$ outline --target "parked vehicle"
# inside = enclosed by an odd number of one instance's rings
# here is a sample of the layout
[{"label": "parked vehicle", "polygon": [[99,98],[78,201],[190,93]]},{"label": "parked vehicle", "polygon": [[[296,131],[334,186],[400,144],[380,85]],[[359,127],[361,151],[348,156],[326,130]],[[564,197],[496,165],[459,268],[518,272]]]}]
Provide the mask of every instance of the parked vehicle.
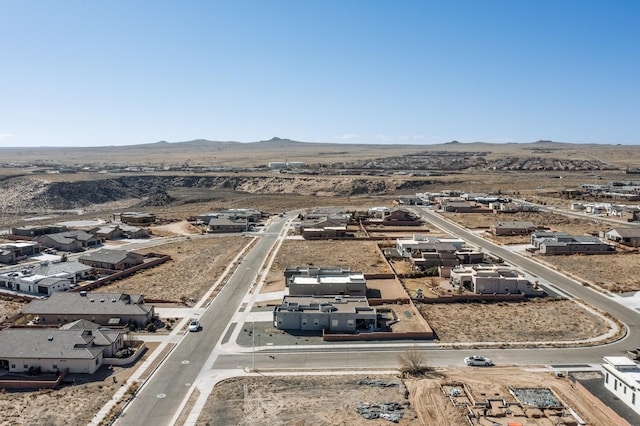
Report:
[{"label": "parked vehicle", "polygon": [[490,366],[494,365],[492,360],[488,358],[475,355],[477,356],[470,356],[465,358],[464,360],[466,365],[469,366]]}]

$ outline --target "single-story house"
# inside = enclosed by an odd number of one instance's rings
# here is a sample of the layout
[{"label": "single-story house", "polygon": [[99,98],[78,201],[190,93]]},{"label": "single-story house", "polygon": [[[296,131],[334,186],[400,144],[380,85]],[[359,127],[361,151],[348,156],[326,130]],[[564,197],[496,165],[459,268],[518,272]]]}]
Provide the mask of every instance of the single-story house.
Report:
[{"label": "single-story house", "polygon": [[0,263],[9,264],[15,264],[20,260],[28,256],[36,254],[40,252],[40,247],[38,243],[24,241],[26,242],[21,242],[5,243],[0,245]]},{"label": "single-story house", "polygon": [[143,327],[153,319],[155,315],[153,306],[145,305],[143,295],[133,295],[118,293],[72,292],[55,292],[47,300],[34,300],[23,310],[23,314],[33,317],[39,317],[39,323],[43,325],[60,325],[82,319],[88,320],[103,326],[122,326],[132,323],[139,327]]},{"label": "single-story house", "polygon": [[409,258],[414,251],[429,250],[433,249],[434,245],[440,243],[453,245],[456,250],[462,250],[465,241],[461,239],[451,238],[439,238],[415,234],[411,237],[396,238],[396,251],[398,256],[401,257]]},{"label": "single-story house", "polygon": [[497,236],[512,235],[527,235],[533,232],[538,228],[533,222],[529,221],[501,221],[491,225],[491,233]]},{"label": "single-story house", "polygon": [[71,373],[81,373],[90,374],[94,373],[102,366],[104,358],[112,355],[124,346],[124,340],[122,331],[101,329],[98,325],[87,323],[74,324],[69,327],[57,329],[43,328],[8,328],[0,331],[0,367],[6,368],[13,373],[25,373],[38,371],[52,373],[67,370]]},{"label": "single-story house", "polygon": [[153,213],[133,212],[124,212],[119,215],[120,217],[120,221],[126,224],[141,225],[148,225],[152,224],[156,222],[156,218]]},{"label": "single-story house", "polygon": [[123,250],[102,249],[84,255],[79,257],[78,261],[83,264],[99,269],[116,270],[124,270],[143,263],[144,261],[144,256],[140,254]]},{"label": "single-story house", "polygon": [[67,231],[67,227],[63,225],[44,225],[40,226],[31,226],[19,227],[11,228],[11,234],[17,236],[33,238],[37,237],[42,235],[49,234],[61,233]]},{"label": "single-story house", "polygon": [[289,286],[289,295],[315,296],[334,295],[366,296],[366,281],[362,272],[346,272],[342,274],[319,275],[313,276],[294,276]]},{"label": "single-story house", "polygon": [[477,294],[520,294],[533,295],[543,293],[537,287],[535,283],[530,282],[522,273],[512,268],[501,266],[494,266],[475,265],[471,266],[462,266],[454,268],[450,271],[450,281],[452,285],[468,288]]},{"label": "single-story house", "polygon": [[288,287],[293,280],[294,277],[299,276],[309,277],[322,276],[340,276],[350,272],[350,268],[345,266],[339,267],[333,267],[331,266],[327,267],[301,266],[293,268],[285,268],[284,275],[286,286]]},{"label": "single-story house", "polygon": [[210,219],[208,226],[208,232],[213,233],[222,233],[243,232],[248,230],[248,221],[245,219],[238,220],[232,219],[228,217],[219,217]]},{"label": "single-story house", "polygon": [[587,254],[610,253],[615,252],[615,246],[604,242],[598,238],[593,236],[574,236],[563,233],[532,233],[532,245],[539,250],[539,253],[547,255],[566,254]]},{"label": "single-story house", "polygon": [[610,230],[605,233],[605,238],[611,241],[614,241],[628,246],[635,247],[640,247],[640,228],[616,228]]},{"label": "single-story house", "polygon": [[104,240],[111,240],[125,238],[137,239],[138,238],[147,238],[149,235],[149,231],[144,228],[123,224],[119,224],[117,225],[109,225],[100,227],[92,232],[98,237]]},{"label": "single-story house", "polygon": [[68,252],[76,252],[81,251],[85,248],[99,244],[104,241],[100,238],[84,231],[78,230],[73,231],[68,231],[60,233],[42,235],[36,239],[42,246]]},{"label": "single-story house", "polygon": [[338,225],[335,226],[309,227],[302,229],[302,235],[304,239],[319,239],[342,238],[347,237],[347,225]]},{"label": "single-story house", "polygon": [[278,329],[287,330],[325,330],[330,332],[353,333],[360,331],[375,331],[377,324],[377,312],[375,308],[370,307],[365,296],[285,296],[280,306],[276,306],[273,313],[274,326]]}]

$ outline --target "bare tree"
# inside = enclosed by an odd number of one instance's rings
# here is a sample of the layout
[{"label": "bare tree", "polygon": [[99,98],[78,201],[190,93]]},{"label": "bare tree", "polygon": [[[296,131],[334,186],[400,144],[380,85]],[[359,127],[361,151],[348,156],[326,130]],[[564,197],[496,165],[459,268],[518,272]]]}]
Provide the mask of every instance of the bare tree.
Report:
[{"label": "bare tree", "polygon": [[408,350],[398,356],[399,369],[403,374],[416,375],[420,375],[424,373],[427,369],[425,362],[425,358],[423,353],[417,350]]}]

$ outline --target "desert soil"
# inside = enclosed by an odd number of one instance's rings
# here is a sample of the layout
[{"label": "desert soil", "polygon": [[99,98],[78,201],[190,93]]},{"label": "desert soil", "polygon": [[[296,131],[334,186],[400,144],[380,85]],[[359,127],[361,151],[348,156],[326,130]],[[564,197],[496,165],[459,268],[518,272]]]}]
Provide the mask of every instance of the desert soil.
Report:
[{"label": "desert soil", "polygon": [[251,241],[250,237],[236,235],[234,236],[194,236],[184,240],[147,249],[139,252],[154,252],[171,255],[172,260],[157,267],[145,270],[132,276],[100,288],[100,292],[119,292],[143,294],[146,298],[179,301],[184,297],[199,300],[215,282],[243,247]]},{"label": "desert soil", "polygon": [[[251,425],[263,424],[278,425],[383,425],[391,423],[382,419],[366,420],[355,411],[360,402],[378,403],[387,402],[397,402],[404,406],[404,415],[398,424],[402,425],[455,426],[468,426],[464,417],[465,409],[454,406],[440,389],[441,385],[455,383],[466,387],[476,400],[483,401],[496,395],[509,401],[515,401],[508,391],[508,387],[548,388],[563,403],[574,410],[589,424],[604,426],[615,426],[613,422],[574,388],[572,382],[566,379],[557,379],[550,373],[531,372],[520,368],[466,368],[440,370],[425,377],[401,379],[397,376],[368,376],[360,375],[332,376],[294,376],[235,378],[219,383],[212,392],[197,423],[199,426],[222,424]],[[366,378],[399,385],[395,387],[377,387],[358,385],[358,380]],[[526,417],[528,425],[551,425],[549,418],[537,418]],[[488,417],[483,424],[490,425],[492,420],[504,425],[505,417]],[[404,397],[408,389],[408,402]]]},{"label": "desert soil", "polygon": [[537,259],[552,265],[558,269],[568,272],[577,277],[585,283],[594,285],[616,293],[640,291],[640,280],[638,276],[637,269],[640,264],[640,253],[637,252],[627,253],[626,252],[607,255],[582,255],[560,256],[542,256]]},{"label": "desert soil", "polygon": [[311,241],[292,239],[287,239],[283,243],[276,257],[261,292],[283,291],[285,287],[284,277],[283,273],[286,268],[291,268],[309,266],[321,267],[336,266],[345,266],[350,267],[352,271],[368,274],[387,274],[392,272],[375,242],[367,241],[325,240],[315,240]]},{"label": "desert soil", "polygon": [[[598,235],[598,231],[604,231],[608,230],[613,226],[609,223],[603,222],[596,219],[584,219],[569,217],[563,215],[540,211],[542,212],[519,212],[511,214],[475,213],[443,213],[445,217],[471,229],[484,228],[489,228],[491,225],[501,221],[531,221],[537,226],[543,228],[548,228],[553,231],[563,231],[575,235]],[[530,241],[529,237],[526,241]]]},{"label": "desert soil", "polygon": [[601,318],[589,312],[570,300],[534,299],[530,301],[515,303],[503,302],[489,303],[421,304],[419,309],[436,334],[439,341],[448,343],[461,342],[536,342],[571,341],[591,338],[605,334],[609,329],[609,325]]}]

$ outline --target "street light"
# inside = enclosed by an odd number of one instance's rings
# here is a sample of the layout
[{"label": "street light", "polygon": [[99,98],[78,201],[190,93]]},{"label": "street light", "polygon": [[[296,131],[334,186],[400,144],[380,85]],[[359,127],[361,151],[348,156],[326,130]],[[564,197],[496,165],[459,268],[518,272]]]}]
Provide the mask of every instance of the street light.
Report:
[{"label": "street light", "polygon": [[253,371],[255,371],[255,321],[252,321],[252,349],[253,367]]}]

